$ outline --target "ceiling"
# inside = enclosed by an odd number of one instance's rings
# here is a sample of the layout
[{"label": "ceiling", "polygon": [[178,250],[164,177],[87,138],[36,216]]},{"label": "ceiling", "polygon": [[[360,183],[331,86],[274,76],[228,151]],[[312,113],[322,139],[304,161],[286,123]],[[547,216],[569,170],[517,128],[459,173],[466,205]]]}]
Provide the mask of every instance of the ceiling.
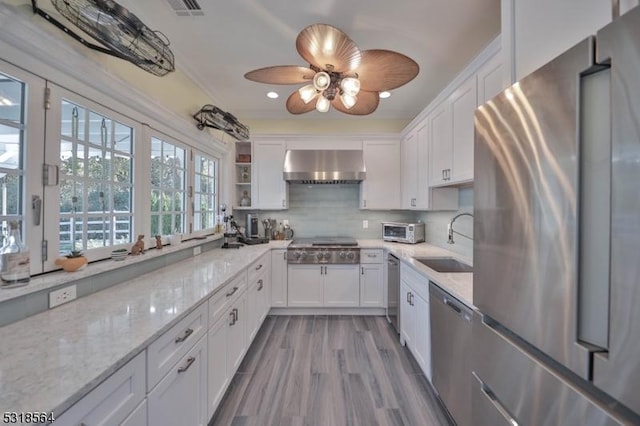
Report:
[{"label": "ceiling", "polygon": [[[334,111],[324,114],[314,111],[303,115],[306,119],[348,118],[356,120],[393,119],[412,120],[470,60],[500,32],[500,0],[401,0],[394,2],[386,0],[317,0],[313,1],[273,0],[240,0],[220,1],[196,0],[202,9],[202,16],[178,16],[170,4],[184,5],[182,0],[120,0],[121,4],[135,14],[149,27],[162,32],[169,38],[176,61],[176,67],[186,73],[211,99],[212,103],[233,114],[240,120],[273,119],[292,119],[292,115],[286,111],[285,102],[290,93],[302,85],[268,85],[245,80],[244,74],[253,69],[275,65],[307,65],[296,51],[295,42],[298,33],[307,26],[316,23],[326,23],[337,27],[347,33],[360,49],[386,49],[398,51],[414,59],[420,65],[420,73],[413,81],[392,91],[392,96],[381,101],[377,110],[367,117],[354,117]],[[277,100],[268,99],[266,93],[273,90],[280,94]]]}]

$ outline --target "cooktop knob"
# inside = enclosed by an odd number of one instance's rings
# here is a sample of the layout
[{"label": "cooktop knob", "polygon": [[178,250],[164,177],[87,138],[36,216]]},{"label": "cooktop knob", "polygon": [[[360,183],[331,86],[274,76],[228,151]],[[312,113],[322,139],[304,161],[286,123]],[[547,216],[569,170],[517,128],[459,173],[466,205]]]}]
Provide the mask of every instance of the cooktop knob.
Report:
[{"label": "cooktop knob", "polygon": [[341,259],[345,259],[347,257],[347,253],[345,251],[341,251],[339,254],[339,256]]},{"label": "cooktop knob", "polygon": [[323,254],[322,252],[318,252],[316,255],[316,256],[318,260],[322,260],[323,258]]},{"label": "cooktop knob", "polygon": [[349,260],[353,260],[355,257],[355,253],[353,252],[349,252],[347,255],[347,256]]}]

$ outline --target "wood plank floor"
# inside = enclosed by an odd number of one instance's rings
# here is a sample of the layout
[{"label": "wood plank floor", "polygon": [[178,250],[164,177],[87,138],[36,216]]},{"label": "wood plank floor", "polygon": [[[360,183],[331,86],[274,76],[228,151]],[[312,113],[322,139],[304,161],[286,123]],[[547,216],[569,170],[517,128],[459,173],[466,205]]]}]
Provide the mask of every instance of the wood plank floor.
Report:
[{"label": "wood plank floor", "polygon": [[385,317],[339,316],[269,316],[265,321],[209,425],[361,425],[365,426],[380,425],[434,426],[450,424],[425,377],[407,349],[401,346],[397,336]]}]

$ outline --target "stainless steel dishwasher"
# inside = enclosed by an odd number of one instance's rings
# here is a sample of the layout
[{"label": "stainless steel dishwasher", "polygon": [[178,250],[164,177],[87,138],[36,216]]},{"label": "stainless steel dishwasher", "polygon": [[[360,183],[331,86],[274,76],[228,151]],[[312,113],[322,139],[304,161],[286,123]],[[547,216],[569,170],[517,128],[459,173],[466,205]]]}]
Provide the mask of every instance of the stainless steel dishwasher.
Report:
[{"label": "stainless steel dishwasher", "polygon": [[387,298],[387,307],[386,311],[388,320],[393,326],[398,334],[400,333],[400,306],[399,302],[400,294],[400,270],[399,261],[397,257],[391,254],[388,254],[387,263],[387,287],[388,291]]},{"label": "stainless steel dishwasher", "polygon": [[471,359],[472,319],[474,311],[430,281],[430,308],[432,351],[432,379],[434,387],[458,426],[464,426],[471,425],[471,396],[472,384]]}]

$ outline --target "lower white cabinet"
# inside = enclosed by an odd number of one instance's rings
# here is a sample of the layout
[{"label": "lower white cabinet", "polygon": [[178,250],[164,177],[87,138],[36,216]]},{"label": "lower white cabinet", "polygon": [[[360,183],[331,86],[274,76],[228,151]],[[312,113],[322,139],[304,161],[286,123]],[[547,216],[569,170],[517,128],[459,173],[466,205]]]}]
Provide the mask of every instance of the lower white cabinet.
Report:
[{"label": "lower white cabinet", "polygon": [[177,425],[192,426],[206,425],[208,421],[207,414],[207,339],[205,335],[194,345],[181,360],[177,363],[148,395],[149,414],[148,419],[149,425],[160,426],[173,426]]},{"label": "lower white cabinet", "polygon": [[[79,425],[109,425],[120,424],[125,421],[144,399],[146,383],[146,353],[143,351],[109,377],[102,383],[56,419],[52,424],[58,426]],[[136,425],[140,423],[130,423]]]},{"label": "lower white cabinet", "polygon": [[141,402],[136,409],[122,422],[120,426],[148,426],[147,415],[147,401],[146,399]]},{"label": "lower white cabinet", "polygon": [[304,265],[288,265],[288,307],[359,307],[359,265]]},{"label": "lower white cabinet", "polygon": [[210,420],[213,415],[244,356],[248,346],[246,338],[247,311],[246,307],[247,299],[247,291],[243,290],[235,295],[228,308],[224,313],[213,319],[213,323],[208,332],[208,379],[207,416]]},{"label": "lower white cabinet", "polygon": [[422,369],[425,375],[431,380],[430,314],[429,309],[428,279],[403,264],[401,266],[400,324],[401,330],[401,342],[409,348],[415,359]]},{"label": "lower white cabinet", "polygon": [[[246,309],[247,323],[246,335],[247,339],[247,347],[254,338],[263,322],[270,308],[271,264],[270,252],[265,255],[261,259],[260,268],[249,274],[247,294],[247,305]],[[256,268],[252,266],[249,271]]]},{"label": "lower white cabinet", "polygon": [[361,264],[360,287],[360,307],[384,307],[384,287],[383,264]]},{"label": "lower white cabinet", "polygon": [[288,281],[287,272],[287,249],[276,249],[271,251],[271,307],[287,307],[287,279]]}]

